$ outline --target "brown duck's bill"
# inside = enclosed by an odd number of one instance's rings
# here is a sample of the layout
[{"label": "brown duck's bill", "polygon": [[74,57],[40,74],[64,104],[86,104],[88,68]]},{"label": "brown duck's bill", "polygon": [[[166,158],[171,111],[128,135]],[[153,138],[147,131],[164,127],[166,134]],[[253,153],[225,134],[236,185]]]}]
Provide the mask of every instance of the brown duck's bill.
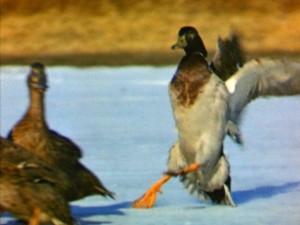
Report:
[{"label": "brown duck's bill", "polygon": [[173,50],[179,49],[180,48],[178,44],[177,43],[171,46],[172,51]]}]

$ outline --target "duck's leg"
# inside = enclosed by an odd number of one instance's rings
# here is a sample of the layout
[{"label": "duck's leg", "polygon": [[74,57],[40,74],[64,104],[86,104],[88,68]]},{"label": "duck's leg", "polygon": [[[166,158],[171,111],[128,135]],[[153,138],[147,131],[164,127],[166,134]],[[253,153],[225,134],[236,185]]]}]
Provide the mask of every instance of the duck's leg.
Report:
[{"label": "duck's leg", "polygon": [[188,173],[197,171],[199,169],[200,165],[196,163],[192,163],[194,164],[189,165],[191,166],[185,167],[177,171],[172,171],[170,170],[165,173],[166,174],[170,176],[178,176],[183,175]]},{"label": "duck's leg", "polygon": [[193,164],[188,167],[183,168],[180,170],[175,172],[171,171],[168,171],[163,177],[163,178],[158,181],[153,185],[150,188],[145,194],[133,202],[132,205],[133,208],[152,208],[156,200],[156,194],[157,192],[162,193],[161,189],[160,191],[161,186],[165,183],[173,176],[183,175],[183,174],[196,171],[199,167],[199,164]]},{"label": "duck's leg", "polygon": [[32,219],[31,217],[28,224],[31,225],[39,225],[40,223],[39,224],[40,220],[40,209],[36,208],[34,208],[33,213]]}]

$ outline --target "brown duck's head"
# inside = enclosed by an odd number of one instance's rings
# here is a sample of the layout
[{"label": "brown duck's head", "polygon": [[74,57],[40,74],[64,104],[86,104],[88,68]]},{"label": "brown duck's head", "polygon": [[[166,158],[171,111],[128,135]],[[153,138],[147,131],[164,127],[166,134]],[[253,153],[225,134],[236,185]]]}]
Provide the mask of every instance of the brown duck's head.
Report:
[{"label": "brown duck's head", "polygon": [[47,77],[45,72],[45,68],[43,64],[39,63],[33,63],[31,66],[31,70],[29,75],[28,76],[28,84],[30,88],[40,91],[44,92],[48,88],[47,81]]},{"label": "brown duck's head", "polygon": [[197,31],[194,27],[188,26],[186,26],[181,28],[178,34],[178,38],[177,42],[173,45],[170,47],[174,50],[175,49],[184,49],[186,53],[186,54],[195,53],[200,53],[203,57],[207,57],[207,51],[201,38]]}]

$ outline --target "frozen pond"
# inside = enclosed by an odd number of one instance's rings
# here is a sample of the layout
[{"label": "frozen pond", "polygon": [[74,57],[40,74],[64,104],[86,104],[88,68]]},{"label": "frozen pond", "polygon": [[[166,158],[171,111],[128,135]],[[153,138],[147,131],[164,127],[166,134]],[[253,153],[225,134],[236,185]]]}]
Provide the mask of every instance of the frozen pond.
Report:
[{"label": "frozen pond", "polygon": [[[236,145],[227,137],[224,148],[230,160],[232,171],[232,196],[237,205],[235,208],[206,204],[189,195],[175,178],[163,187],[164,195],[159,195],[154,209],[140,210],[129,208],[130,202],[143,194],[165,171],[169,148],[177,138],[168,95],[168,84],[175,70],[175,66],[169,67],[121,67],[117,68],[101,67],[78,68],[72,67],[48,67],[47,71],[50,89],[46,93],[47,120],[50,127],[70,138],[80,146],[84,153],[83,163],[96,173],[108,188],[117,193],[116,201],[99,197],[91,197],[72,203],[73,216],[83,225],[111,224],[128,225],[168,224],[177,225],[190,225],[197,224],[206,225],[243,224],[247,225],[260,224],[286,224],[293,225],[300,224],[300,97],[291,97],[260,99],[250,104],[245,115],[242,128],[245,144],[243,148]],[[1,73],[1,136],[6,136],[11,127],[21,118],[28,104],[28,96],[26,82],[29,67],[1,67]],[[0,217],[0,224],[11,225],[16,223],[7,213]]]}]

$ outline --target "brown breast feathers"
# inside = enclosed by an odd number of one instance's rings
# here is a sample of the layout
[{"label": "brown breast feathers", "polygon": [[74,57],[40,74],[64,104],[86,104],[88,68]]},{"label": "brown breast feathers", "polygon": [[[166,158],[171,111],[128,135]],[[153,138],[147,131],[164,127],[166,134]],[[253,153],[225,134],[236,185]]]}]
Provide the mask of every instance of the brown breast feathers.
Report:
[{"label": "brown breast feathers", "polygon": [[205,59],[200,55],[194,55],[190,56],[187,56],[183,58],[178,67],[177,71],[172,80],[170,84],[170,91],[176,94],[178,103],[185,107],[189,107],[189,106],[193,105],[198,95],[202,92],[205,85],[209,80],[211,76],[211,72]]}]

